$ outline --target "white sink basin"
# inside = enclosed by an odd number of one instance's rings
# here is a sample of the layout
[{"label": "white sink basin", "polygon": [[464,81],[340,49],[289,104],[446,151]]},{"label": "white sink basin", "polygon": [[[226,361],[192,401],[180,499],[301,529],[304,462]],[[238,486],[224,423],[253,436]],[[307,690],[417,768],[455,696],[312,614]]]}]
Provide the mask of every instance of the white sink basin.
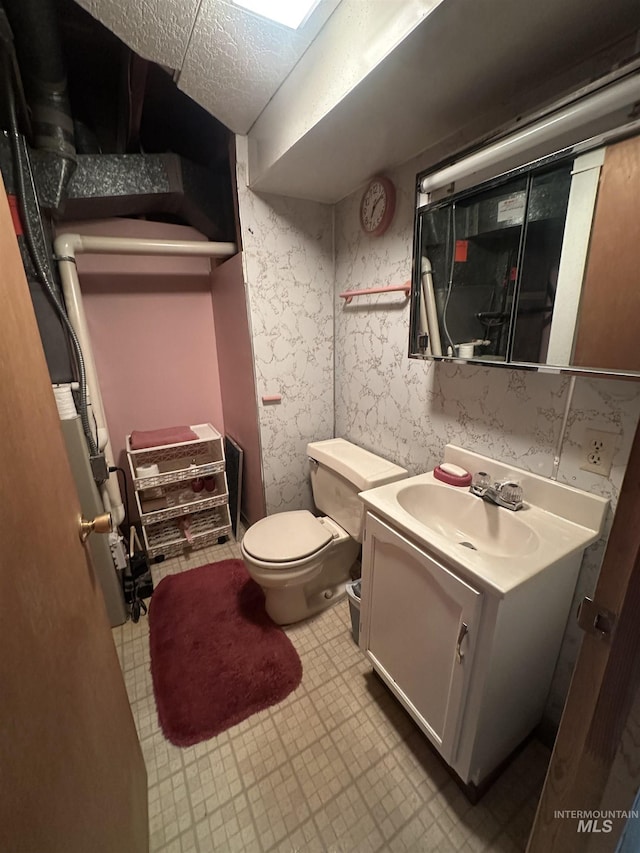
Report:
[{"label": "white sink basin", "polygon": [[436,479],[432,473],[423,474],[360,493],[360,497],[368,509],[406,535],[415,543],[438,555],[492,590],[503,594],[566,557],[574,556],[600,537],[609,500],[448,444],[444,459],[472,472],[487,471],[494,480],[517,480],[523,487],[524,507],[516,512],[492,504],[470,493],[468,488],[451,486]]},{"label": "white sink basin", "polygon": [[519,556],[532,553],[540,547],[539,536],[526,522],[517,517],[517,513],[489,503],[460,488],[442,488],[436,483],[415,483],[405,480],[402,488],[398,490],[396,498],[399,506],[420,523],[452,541],[473,550],[496,556]]}]

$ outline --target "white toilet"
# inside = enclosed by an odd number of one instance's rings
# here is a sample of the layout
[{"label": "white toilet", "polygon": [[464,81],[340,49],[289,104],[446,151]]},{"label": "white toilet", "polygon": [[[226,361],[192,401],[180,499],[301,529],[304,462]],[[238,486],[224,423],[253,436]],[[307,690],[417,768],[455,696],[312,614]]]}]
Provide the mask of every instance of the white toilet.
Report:
[{"label": "white toilet", "polygon": [[406,470],[343,439],[338,438],[307,444],[314,504],[326,517],[316,517],[307,510],[285,512],[266,517],[250,527],[242,539],[241,551],[249,574],[264,589],[266,611],[277,624],[289,624],[302,620],[322,610],[344,595],[351,568],[358,556],[364,522],[364,506],[357,493],[407,477]]}]

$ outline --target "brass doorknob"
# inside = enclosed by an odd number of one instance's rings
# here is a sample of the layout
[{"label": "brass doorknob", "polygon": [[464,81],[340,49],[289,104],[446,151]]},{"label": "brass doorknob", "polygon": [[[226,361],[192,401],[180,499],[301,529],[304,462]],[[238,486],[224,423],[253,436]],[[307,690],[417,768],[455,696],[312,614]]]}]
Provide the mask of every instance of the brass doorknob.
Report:
[{"label": "brass doorknob", "polygon": [[112,531],[113,526],[111,513],[104,513],[97,516],[92,520],[80,519],[80,529],[79,533],[81,542],[84,543],[92,532],[103,533],[108,533]]}]

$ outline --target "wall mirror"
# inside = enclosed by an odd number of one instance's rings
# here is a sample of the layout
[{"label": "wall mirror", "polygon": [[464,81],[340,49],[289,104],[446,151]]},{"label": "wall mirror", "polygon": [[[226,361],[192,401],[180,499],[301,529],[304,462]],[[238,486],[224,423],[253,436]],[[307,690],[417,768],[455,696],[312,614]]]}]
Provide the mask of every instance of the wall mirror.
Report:
[{"label": "wall mirror", "polygon": [[[636,120],[548,153],[498,174],[502,160],[491,166],[494,175],[478,182],[485,151],[477,152],[466,176],[464,161],[442,170],[418,175],[412,284],[410,357],[461,360],[510,366],[640,377],[640,128]],[[640,99],[639,77],[633,76],[630,92]]]}]

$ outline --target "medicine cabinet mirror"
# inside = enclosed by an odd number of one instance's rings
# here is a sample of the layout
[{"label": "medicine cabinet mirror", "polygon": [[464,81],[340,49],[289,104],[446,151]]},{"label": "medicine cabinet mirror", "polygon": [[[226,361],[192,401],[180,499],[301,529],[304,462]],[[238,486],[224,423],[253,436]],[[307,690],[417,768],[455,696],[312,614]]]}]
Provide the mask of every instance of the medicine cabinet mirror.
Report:
[{"label": "medicine cabinet mirror", "polygon": [[626,135],[606,144],[574,146],[457,192],[450,185],[435,192],[424,193],[424,175],[418,175],[418,198],[415,225],[411,317],[410,357],[466,360],[510,366],[640,376],[640,136]]}]

